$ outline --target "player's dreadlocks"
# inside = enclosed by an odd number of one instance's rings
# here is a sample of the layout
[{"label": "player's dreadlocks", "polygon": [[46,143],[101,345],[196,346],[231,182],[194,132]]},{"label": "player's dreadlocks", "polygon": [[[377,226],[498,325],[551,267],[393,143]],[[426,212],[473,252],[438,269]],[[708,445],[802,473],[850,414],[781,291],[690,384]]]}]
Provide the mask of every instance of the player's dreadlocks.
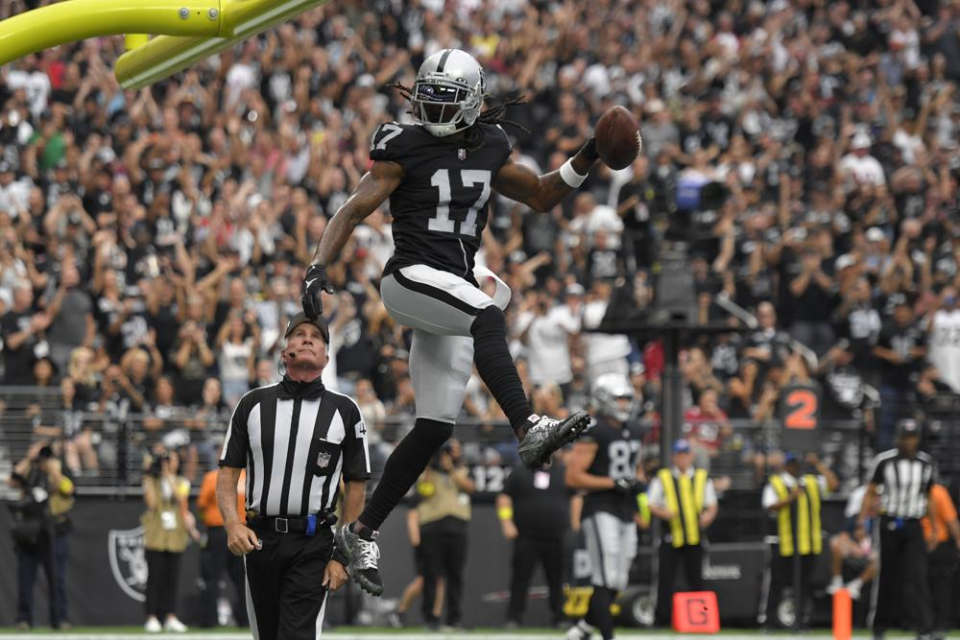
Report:
[{"label": "player's dreadlocks", "polygon": [[[508,125],[529,133],[528,129],[522,125],[506,118],[508,107],[526,103],[526,96],[522,94],[504,100],[482,112],[477,119],[478,123],[497,125]],[[479,148],[484,143],[482,129],[471,127],[467,129],[467,141],[472,149]],[[387,85],[388,88],[397,89],[406,100],[413,101],[413,89],[398,82]],[[494,96],[490,94],[484,94],[484,101],[494,100]]]}]

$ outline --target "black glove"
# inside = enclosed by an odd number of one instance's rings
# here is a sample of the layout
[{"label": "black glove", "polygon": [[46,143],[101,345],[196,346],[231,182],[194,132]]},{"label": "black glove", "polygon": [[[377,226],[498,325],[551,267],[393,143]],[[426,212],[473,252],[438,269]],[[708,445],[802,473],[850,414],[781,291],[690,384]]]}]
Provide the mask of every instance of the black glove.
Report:
[{"label": "black glove", "polygon": [[642,492],[644,487],[642,482],[634,478],[622,478],[616,480],[613,489],[617,494],[629,497],[633,497]]},{"label": "black glove", "polygon": [[322,291],[333,295],[335,292],[333,285],[328,278],[325,271],[325,267],[321,265],[311,265],[305,275],[302,299],[302,304],[304,312],[310,320],[314,320],[322,315],[323,307],[321,296]]},{"label": "black glove", "polygon": [[591,136],[581,148],[578,152],[583,155],[585,159],[594,162],[599,159],[599,155],[596,149],[596,141],[595,136]]}]

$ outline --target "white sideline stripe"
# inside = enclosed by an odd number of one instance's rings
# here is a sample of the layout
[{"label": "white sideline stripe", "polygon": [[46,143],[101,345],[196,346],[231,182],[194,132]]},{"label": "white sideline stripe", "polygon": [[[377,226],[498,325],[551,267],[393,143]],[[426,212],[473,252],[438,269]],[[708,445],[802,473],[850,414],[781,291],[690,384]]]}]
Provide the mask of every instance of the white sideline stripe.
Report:
[{"label": "white sideline stripe", "polygon": [[[448,634],[426,632],[422,634],[405,633],[381,634],[338,632],[325,633],[324,638],[336,640],[498,640],[532,638],[549,638],[553,640],[564,637],[561,632],[544,630],[541,634],[526,633],[518,634],[509,632],[478,634],[469,632]],[[16,633],[12,632],[9,635],[38,640],[88,640],[95,638],[106,640],[129,640],[133,638],[155,638],[159,640],[250,640],[252,634],[214,634],[210,633],[194,634],[154,634],[140,633],[131,635],[55,634]],[[832,638],[832,634],[825,631],[795,636],[785,633],[775,633],[764,635],[759,632],[733,635],[723,633],[717,637],[723,640],[756,640],[761,637],[773,640],[791,640],[795,638],[810,640]],[[699,640],[709,637],[704,635],[632,632],[619,632],[615,635],[619,639],[670,640],[684,639]],[[898,634],[887,634],[889,640],[901,640],[912,639],[916,635]],[[862,629],[854,637],[868,637]],[[8,635],[4,628],[0,636]]]}]

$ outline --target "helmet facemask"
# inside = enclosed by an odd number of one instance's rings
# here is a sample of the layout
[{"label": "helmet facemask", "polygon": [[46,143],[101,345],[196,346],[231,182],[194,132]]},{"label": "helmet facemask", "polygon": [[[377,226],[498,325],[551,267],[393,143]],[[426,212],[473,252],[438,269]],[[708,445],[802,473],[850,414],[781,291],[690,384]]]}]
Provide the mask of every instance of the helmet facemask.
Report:
[{"label": "helmet facemask", "polygon": [[473,87],[467,86],[465,82],[458,82],[442,74],[435,73],[416,78],[411,98],[414,115],[433,136],[445,137],[466,129],[474,124],[479,116],[483,100],[483,78]]}]

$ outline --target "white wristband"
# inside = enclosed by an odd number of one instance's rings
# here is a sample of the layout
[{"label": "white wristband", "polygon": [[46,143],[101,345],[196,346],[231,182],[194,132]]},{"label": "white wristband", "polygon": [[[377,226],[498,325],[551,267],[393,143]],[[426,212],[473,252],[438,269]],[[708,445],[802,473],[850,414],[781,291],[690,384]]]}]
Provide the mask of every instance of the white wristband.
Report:
[{"label": "white wristband", "polygon": [[572,165],[572,159],[570,159],[560,167],[559,172],[561,179],[569,186],[575,189],[580,187],[588,176],[578,174]]}]

